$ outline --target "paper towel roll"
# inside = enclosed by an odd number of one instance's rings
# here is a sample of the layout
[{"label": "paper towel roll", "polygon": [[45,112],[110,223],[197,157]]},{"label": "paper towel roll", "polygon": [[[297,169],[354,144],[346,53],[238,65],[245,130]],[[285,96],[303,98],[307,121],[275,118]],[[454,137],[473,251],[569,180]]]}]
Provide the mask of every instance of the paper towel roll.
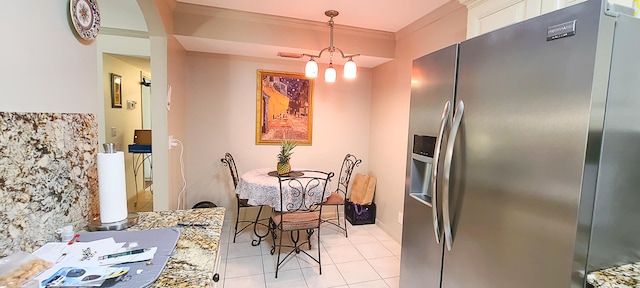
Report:
[{"label": "paper towel roll", "polygon": [[97,161],[99,190],[100,214],[101,223],[111,223],[121,221],[126,219],[128,215],[127,208],[125,171],[124,166],[124,153],[122,151],[114,153],[98,153]]}]

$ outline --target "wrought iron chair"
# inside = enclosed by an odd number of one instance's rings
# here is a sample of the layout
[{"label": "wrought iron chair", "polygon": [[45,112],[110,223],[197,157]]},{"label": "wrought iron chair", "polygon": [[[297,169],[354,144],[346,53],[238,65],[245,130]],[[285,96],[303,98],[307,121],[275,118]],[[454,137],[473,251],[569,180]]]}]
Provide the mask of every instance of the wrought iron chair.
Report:
[{"label": "wrought iron chair", "polygon": [[[323,206],[334,206],[336,209],[336,216],[331,218],[323,219],[322,223],[328,223],[333,225],[344,231],[346,238],[348,235],[346,220],[346,215],[343,215],[341,222],[341,220],[339,207],[345,205],[347,197],[348,188],[350,183],[350,179],[354,168],[360,164],[362,160],[351,154],[347,154],[343,160],[337,184],[336,191],[332,192],[325,202],[322,203]],[[343,207],[342,211],[344,211]]]},{"label": "wrought iron chair", "polygon": [[[233,242],[235,243],[237,235],[247,228],[253,225],[254,232],[259,238],[260,241],[264,236],[261,237],[257,232],[257,225],[261,225],[268,228],[267,224],[260,223],[261,220],[265,220],[267,219],[259,219],[262,212],[263,206],[255,206],[248,204],[248,199],[240,199],[238,194],[235,194],[237,202],[237,209],[235,225],[234,230],[234,235]],[[220,159],[223,165],[228,167],[234,186],[234,190],[237,186],[239,181],[239,177],[236,166],[235,161],[233,157],[230,153],[225,153],[225,157]],[[239,221],[240,211],[242,209],[249,208],[253,207],[259,207],[259,210],[255,220],[251,221],[247,220]],[[238,231],[238,223],[248,223]],[[253,240],[251,245],[255,246],[259,245],[259,241]]]},{"label": "wrought iron chair", "polygon": [[[276,251],[276,247],[278,253],[276,265],[275,279],[278,275],[279,268],[289,257],[302,252],[319,264],[320,274],[322,274],[320,254],[320,245],[321,203],[323,196],[334,173],[310,170],[298,170],[304,175],[300,176],[294,175],[287,177],[278,175],[280,191],[280,204],[277,204],[274,212],[270,218],[269,224],[271,233],[273,238],[273,245],[270,252],[273,255]],[[310,251],[311,249],[311,238],[314,233],[317,233],[317,240],[318,251],[317,258],[313,256],[301,247],[307,243]],[[283,244],[283,234],[289,231],[291,239],[291,245]],[[281,253],[282,247],[293,248],[285,257],[281,259]],[[306,232],[306,240],[300,241],[301,231]]]}]

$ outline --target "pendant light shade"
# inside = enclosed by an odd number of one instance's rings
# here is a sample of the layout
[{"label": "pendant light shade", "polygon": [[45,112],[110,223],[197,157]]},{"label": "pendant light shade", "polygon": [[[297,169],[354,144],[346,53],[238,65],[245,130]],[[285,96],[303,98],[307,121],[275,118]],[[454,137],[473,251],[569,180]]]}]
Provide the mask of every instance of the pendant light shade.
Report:
[{"label": "pendant light shade", "polygon": [[343,69],[344,69],[343,73],[344,78],[351,79],[355,78],[357,73],[357,68],[356,63],[352,60],[350,58],[350,60],[346,62]]},{"label": "pendant light shade", "polygon": [[309,78],[316,78],[318,74],[318,67],[317,62],[314,61],[312,57],[307,63],[305,69],[305,76]]},{"label": "pendant light shade", "polygon": [[336,79],[336,70],[330,65],[325,71],[325,82],[333,83]]}]

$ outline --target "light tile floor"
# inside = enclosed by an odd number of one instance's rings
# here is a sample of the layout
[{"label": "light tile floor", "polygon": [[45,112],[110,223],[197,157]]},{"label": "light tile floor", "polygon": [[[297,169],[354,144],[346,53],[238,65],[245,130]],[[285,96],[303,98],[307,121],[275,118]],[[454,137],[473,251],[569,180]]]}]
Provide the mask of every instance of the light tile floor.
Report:
[{"label": "light tile floor", "polygon": [[[374,225],[361,225],[353,226],[347,222],[350,237],[346,238],[341,232],[331,225],[325,224],[321,227],[320,247],[322,266],[322,275],[319,274],[318,264],[302,253],[290,259],[280,268],[277,280],[275,276],[276,256],[270,254],[272,240],[270,235],[257,247],[251,246],[251,240],[255,238],[251,229],[244,230],[233,244],[233,221],[226,220],[223,229],[220,247],[221,261],[219,270],[220,280],[217,284],[217,288],[268,287],[306,288],[327,287],[361,287],[374,288],[379,287],[392,288],[399,287],[400,256],[401,250],[400,245],[381,229]],[[317,238],[314,234],[312,238],[312,252],[317,253],[316,247]]]}]

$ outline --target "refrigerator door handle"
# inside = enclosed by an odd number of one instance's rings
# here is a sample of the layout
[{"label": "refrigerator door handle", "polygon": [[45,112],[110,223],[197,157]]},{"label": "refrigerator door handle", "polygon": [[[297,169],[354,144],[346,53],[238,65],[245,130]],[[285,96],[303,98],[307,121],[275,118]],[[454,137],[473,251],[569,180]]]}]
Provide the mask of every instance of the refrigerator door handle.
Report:
[{"label": "refrigerator door handle", "polygon": [[437,193],[436,186],[437,188],[438,167],[442,143],[443,142],[445,126],[449,123],[450,125],[451,102],[447,101],[444,106],[441,118],[439,130],[434,151],[432,163],[433,167],[431,171],[431,191],[432,195],[431,199],[432,209],[432,218],[433,222],[434,232],[436,243],[440,244],[442,236],[442,231],[439,218],[439,212],[437,208]]},{"label": "refrigerator door handle", "polygon": [[464,111],[464,102],[460,100],[455,111],[454,118],[450,133],[448,139],[446,150],[445,152],[443,178],[443,216],[445,240],[447,248],[450,252],[452,249],[454,235],[451,228],[451,223],[449,202],[450,198],[450,179],[452,159],[456,138],[462,119]]}]

